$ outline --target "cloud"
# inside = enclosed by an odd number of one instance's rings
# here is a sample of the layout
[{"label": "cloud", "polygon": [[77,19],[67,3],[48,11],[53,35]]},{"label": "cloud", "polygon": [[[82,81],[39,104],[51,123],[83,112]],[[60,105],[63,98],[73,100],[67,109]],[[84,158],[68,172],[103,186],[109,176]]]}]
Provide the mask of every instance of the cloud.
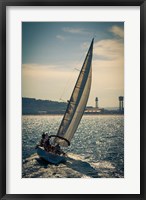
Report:
[{"label": "cloud", "polygon": [[[64,90],[63,99],[67,99],[69,98],[72,91],[77,78],[79,72],[75,70],[71,72],[71,70],[68,70],[60,65],[50,65],[30,64],[23,64],[22,67],[22,78],[23,96],[35,97],[36,98],[47,99],[59,101],[60,98]],[[64,91],[65,86],[66,90]]]},{"label": "cloud", "polygon": [[100,101],[100,106],[118,106],[118,99],[117,101],[118,96],[123,95],[124,95],[124,65],[123,60],[117,60],[119,59],[115,60],[94,60],[92,64],[92,81],[90,97],[89,102],[90,100],[90,104],[94,105],[94,100],[96,96],[99,97]]},{"label": "cloud", "polygon": [[[94,54],[92,64],[92,82],[90,95],[89,99],[88,104],[94,106],[95,102],[94,101],[96,96],[100,98],[99,106],[103,107],[106,106],[118,106],[118,96],[124,95],[124,45],[122,40],[106,39],[95,42],[93,52]],[[79,70],[73,70],[74,67],[80,69],[82,65],[85,56],[83,54],[83,59],[77,63],[76,61],[64,62],[60,64],[51,63],[47,65],[35,64],[23,64],[22,71],[23,92],[23,96],[27,96],[37,98],[55,100],[59,101],[60,97],[61,98],[66,100],[69,99],[73,89],[76,81],[79,74]],[[84,42],[83,47],[85,47],[88,45]]]},{"label": "cloud", "polygon": [[56,38],[60,40],[65,40],[65,38],[63,36],[59,35],[57,35]]},{"label": "cloud", "polygon": [[98,96],[100,100],[100,106],[118,106],[118,96],[123,95],[124,95],[124,45],[122,41],[120,40],[111,39],[107,39],[105,40],[101,40],[95,43],[94,46],[93,53],[94,53],[92,65],[93,70],[92,77],[92,82],[90,100],[93,106],[95,96]]},{"label": "cloud", "polygon": [[23,64],[22,67],[23,70],[33,70],[31,71],[35,70],[33,71],[42,70],[53,70],[57,68],[58,70],[58,66],[56,65],[51,64],[53,65],[42,65],[33,63],[31,64]]},{"label": "cloud", "polygon": [[100,56],[104,58],[105,59],[113,60],[118,59],[123,59],[124,51],[124,44],[119,40],[105,39],[107,40],[101,40],[95,43],[94,46],[94,53],[96,56]]},{"label": "cloud", "polygon": [[113,34],[122,38],[124,37],[124,29],[120,27],[116,26],[113,26],[109,31],[113,33]]},{"label": "cloud", "polygon": [[82,34],[87,32],[83,29],[79,28],[77,28],[65,27],[64,26],[63,31],[66,32],[74,34]]}]

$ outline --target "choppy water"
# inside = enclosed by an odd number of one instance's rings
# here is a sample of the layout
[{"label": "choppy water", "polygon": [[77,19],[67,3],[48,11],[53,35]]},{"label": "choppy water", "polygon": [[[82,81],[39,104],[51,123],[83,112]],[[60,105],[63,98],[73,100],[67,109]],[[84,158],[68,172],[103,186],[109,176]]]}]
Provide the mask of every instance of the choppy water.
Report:
[{"label": "choppy water", "polygon": [[[68,153],[69,152],[73,153],[73,155],[80,156],[88,163],[92,163],[96,164],[101,165],[107,164],[113,166],[115,169],[114,175],[110,175],[109,177],[124,177],[124,116],[120,115],[84,115],[71,143],[70,147],[63,150]],[[46,131],[51,133],[55,135],[57,131],[62,118],[62,115],[40,115],[36,116],[23,116],[22,131],[22,154],[23,160],[35,153],[36,153],[35,146],[39,141],[43,132]]]}]

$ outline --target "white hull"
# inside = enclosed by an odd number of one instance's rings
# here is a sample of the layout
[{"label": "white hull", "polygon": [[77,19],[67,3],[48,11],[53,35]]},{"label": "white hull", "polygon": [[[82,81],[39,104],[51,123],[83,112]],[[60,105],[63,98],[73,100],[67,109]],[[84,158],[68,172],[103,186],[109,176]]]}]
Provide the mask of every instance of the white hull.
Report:
[{"label": "white hull", "polygon": [[37,153],[40,157],[49,162],[54,164],[58,164],[62,162],[65,162],[66,161],[66,157],[55,154],[50,152],[46,152],[42,147],[38,147],[37,149]]}]

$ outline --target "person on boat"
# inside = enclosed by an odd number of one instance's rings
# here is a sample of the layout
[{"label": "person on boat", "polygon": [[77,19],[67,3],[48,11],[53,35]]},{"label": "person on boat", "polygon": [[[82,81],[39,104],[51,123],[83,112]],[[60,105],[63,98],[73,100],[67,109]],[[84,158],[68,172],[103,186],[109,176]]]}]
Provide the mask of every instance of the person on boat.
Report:
[{"label": "person on boat", "polygon": [[48,137],[48,132],[46,132],[45,135],[45,140],[48,140],[49,136]]},{"label": "person on boat", "polygon": [[55,153],[60,155],[61,153],[61,149],[58,143],[55,147]]},{"label": "person on boat", "polygon": [[44,147],[45,144],[49,137],[48,134],[43,132],[42,137],[38,145],[36,145],[36,148],[40,146],[40,147]]},{"label": "person on boat", "polygon": [[55,152],[56,154],[66,156],[66,155],[63,151],[63,149],[62,151],[59,144],[58,143],[55,147]]},{"label": "person on boat", "polygon": [[42,138],[40,142],[40,146],[43,147],[44,145],[45,138],[46,134],[44,132],[42,135]]},{"label": "person on boat", "polygon": [[51,152],[54,153],[55,153],[55,146],[52,145],[51,148]]},{"label": "person on boat", "polygon": [[44,145],[44,149],[48,152],[52,150],[51,149],[50,139],[48,138],[49,139],[45,139]]},{"label": "person on boat", "polygon": [[42,137],[39,143],[40,144],[37,144],[35,148],[37,149],[39,146],[42,147],[44,147],[44,143],[46,134],[43,132]]}]

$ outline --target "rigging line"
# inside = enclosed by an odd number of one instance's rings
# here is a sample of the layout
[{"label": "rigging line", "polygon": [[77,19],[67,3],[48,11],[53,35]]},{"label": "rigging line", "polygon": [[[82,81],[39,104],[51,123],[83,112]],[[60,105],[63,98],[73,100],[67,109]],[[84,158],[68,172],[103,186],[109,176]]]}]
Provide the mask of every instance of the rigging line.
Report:
[{"label": "rigging line", "polygon": [[76,71],[74,70],[79,71],[81,71],[82,63],[80,67],[78,66],[82,61],[83,59],[84,61],[84,55],[85,57],[84,52],[82,52],[81,56],[80,56],[78,60],[77,58],[75,65],[73,65],[77,67],[74,67],[72,72],[71,73],[71,74],[68,79],[63,90],[63,91],[60,96],[59,100],[61,100],[65,102],[67,102],[67,100],[65,100],[62,98],[66,91],[68,91],[69,86],[70,88],[71,83],[73,80],[72,81],[73,73]]},{"label": "rigging line", "polygon": [[65,102],[67,101],[62,98],[65,93],[66,90],[67,92],[67,89],[70,84],[70,82],[73,80],[71,80],[73,76],[73,74],[75,70],[74,68],[72,72],[71,73],[71,74],[68,79],[62,92],[59,99],[65,101]]},{"label": "rigging line", "polygon": [[96,30],[94,31],[93,32],[92,39],[93,37],[95,41],[96,35]]},{"label": "rigging line", "polygon": [[[71,74],[68,79],[66,83],[62,93],[61,94],[59,99],[64,101],[65,102],[67,101],[62,98],[66,91],[68,91],[69,86],[70,88],[71,82],[74,80],[72,80],[74,72],[76,71],[80,71],[80,69],[79,69],[75,67],[72,69],[72,70]],[[83,54],[77,62],[76,62],[75,66],[78,66],[80,63],[81,59],[83,56]]]},{"label": "rigging line", "polygon": [[80,71],[80,69],[75,68],[75,70]]},{"label": "rigging line", "polygon": [[96,38],[96,32],[94,32],[93,37],[95,41]]}]

